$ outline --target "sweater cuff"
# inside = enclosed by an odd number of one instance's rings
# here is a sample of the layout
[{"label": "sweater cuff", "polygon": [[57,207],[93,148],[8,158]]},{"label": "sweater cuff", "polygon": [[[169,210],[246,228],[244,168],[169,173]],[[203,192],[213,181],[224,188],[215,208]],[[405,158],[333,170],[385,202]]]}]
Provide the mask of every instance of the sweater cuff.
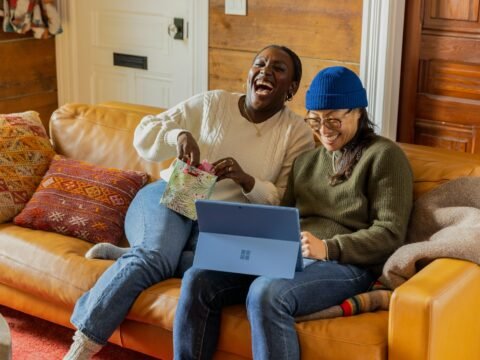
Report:
[{"label": "sweater cuff", "polygon": [[271,192],[271,188],[268,184],[261,181],[255,178],[255,182],[254,186],[250,192],[246,193],[242,190],[243,195],[252,203],[267,204],[273,204],[271,196],[269,196]]},{"label": "sweater cuff", "polygon": [[174,129],[167,131],[165,137],[167,144],[173,146],[177,145],[177,139],[180,133],[185,132],[189,132],[188,130],[182,129]]},{"label": "sweater cuff", "polygon": [[338,260],[340,256],[340,248],[339,248],[337,243],[331,240],[323,240],[325,243],[327,250],[327,259],[330,260]]},{"label": "sweater cuff", "polygon": [[328,243],[324,240],[322,240],[324,244],[326,252],[326,255],[324,260],[326,261],[330,260],[330,258],[328,252]]}]

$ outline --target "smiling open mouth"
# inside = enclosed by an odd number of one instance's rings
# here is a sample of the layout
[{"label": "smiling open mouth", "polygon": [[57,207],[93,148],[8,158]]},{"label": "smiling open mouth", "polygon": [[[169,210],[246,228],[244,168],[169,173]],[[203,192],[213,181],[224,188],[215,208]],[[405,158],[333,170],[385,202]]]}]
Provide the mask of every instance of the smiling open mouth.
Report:
[{"label": "smiling open mouth", "polygon": [[273,91],[274,87],[270,82],[264,79],[259,79],[254,82],[254,90],[256,94],[261,95],[267,95],[271,93]]},{"label": "smiling open mouth", "polygon": [[331,143],[335,141],[340,135],[339,133],[336,134],[327,136],[323,135],[322,136],[323,139],[327,140],[327,142]]}]

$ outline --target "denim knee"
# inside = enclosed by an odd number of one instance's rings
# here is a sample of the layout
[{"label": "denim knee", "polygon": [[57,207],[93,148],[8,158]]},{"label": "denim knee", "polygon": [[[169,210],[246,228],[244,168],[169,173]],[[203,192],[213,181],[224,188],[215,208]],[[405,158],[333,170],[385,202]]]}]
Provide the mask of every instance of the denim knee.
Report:
[{"label": "denim knee", "polygon": [[268,316],[269,313],[287,310],[287,304],[284,303],[281,292],[283,280],[279,279],[275,279],[264,277],[259,277],[253,281],[249,289],[246,302],[248,314],[256,313],[257,315]]},{"label": "denim knee", "polygon": [[145,249],[141,247],[134,247],[125,257],[131,264],[143,269],[157,282],[174,276],[177,265],[176,261],[165,256],[161,251],[149,249]]},{"label": "denim knee", "polygon": [[202,269],[194,268],[190,268],[184,273],[182,281],[182,292],[185,288],[185,292],[191,294],[199,294],[203,292],[203,291],[210,282],[204,276],[206,271]]}]

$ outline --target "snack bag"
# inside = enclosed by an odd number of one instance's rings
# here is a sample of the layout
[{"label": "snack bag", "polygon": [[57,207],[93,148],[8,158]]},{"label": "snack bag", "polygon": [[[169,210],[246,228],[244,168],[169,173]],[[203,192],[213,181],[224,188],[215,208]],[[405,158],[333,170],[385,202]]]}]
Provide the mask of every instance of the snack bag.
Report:
[{"label": "snack bag", "polygon": [[198,168],[190,165],[178,159],[175,164],[167,186],[159,202],[172,210],[185,216],[193,220],[197,219],[195,204],[195,200],[200,199],[208,199],[213,191],[217,178],[213,173],[213,168],[208,162],[203,161]]}]

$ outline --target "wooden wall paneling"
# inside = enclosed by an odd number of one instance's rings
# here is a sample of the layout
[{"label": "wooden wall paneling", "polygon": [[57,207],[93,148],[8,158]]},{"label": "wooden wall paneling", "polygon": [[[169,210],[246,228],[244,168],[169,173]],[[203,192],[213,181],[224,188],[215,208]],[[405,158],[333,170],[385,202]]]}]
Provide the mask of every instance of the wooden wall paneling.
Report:
[{"label": "wooden wall paneling", "polygon": [[52,91],[52,92],[32,94],[24,96],[20,96],[12,98],[0,99],[0,113],[8,113],[21,112],[29,110],[33,110],[38,112],[47,132],[49,128],[49,121],[52,113],[58,108],[57,97],[57,92]]},{"label": "wooden wall paneling", "polygon": [[256,53],[268,44],[277,44],[289,47],[298,54],[302,61],[303,75],[299,90],[292,101],[287,105],[302,116],[305,112],[305,93],[311,81],[318,71],[328,66],[343,65],[359,73],[362,17],[362,2],[351,0],[336,2],[325,0],[305,0],[300,3],[283,0],[248,0],[247,16],[234,16],[225,14],[224,0],[210,0],[209,5],[209,89],[222,89],[244,93],[248,70]]},{"label": "wooden wall paneling", "polygon": [[255,53],[251,52],[235,51],[211,48],[209,51],[209,89],[227,89],[236,92],[245,92],[245,85],[249,68],[250,68]]},{"label": "wooden wall paneling", "polygon": [[480,24],[478,16],[480,0],[474,0],[461,2],[449,0],[425,0],[425,17],[424,30],[421,41],[419,60],[422,65],[418,85],[416,118],[425,120],[417,120],[415,142],[420,144],[447,148],[458,151],[469,152],[480,152],[480,148],[475,143],[476,130],[480,123],[478,115],[480,111]]},{"label": "wooden wall paneling", "polygon": [[440,123],[437,121],[432,121],[419,119],[416,123],[415,128],[415,143],[423,145],[448,149],[463,152],[475,152],[473,137],[475,131],[475,127],[455,124],[444,123]]},{"label": "wooden wall paneling", "polygon": [[28,39],[19,41],[8,41],[1,43],[0,62],[0,77],[1,81],[0,92],[0,98],[7,98],[13,96],[21,96],[43,92],[56,91],[55,45],[53,39],[43,40]]},{"label": "wooden wall paneling", "polygon": [[[248,72],[256,52],[249,52],[218,49],[209,49],[209,89],[226,89],[237,92],[244,93]],[[326,61],[319,59],[301,57],[303,71],[302,80],[298,91],[294,98],[288,105],[293,110],[302,115],[305,113],[305,95],[311,81],[320,69],[331,66],[345,65],[357,73],[359,72],[359,65],[355,64],[343,64],[339,62],[330,61]]]},{"label": "wooden wall paneling", "polygon": [[479,4],[480,0],[457,1],[447,0],[425,0],[425,8],[424,29],[431,29],[449,32],[450,33],[456,32],[465,33],[470,33],[480,35],[480,30],[478,26],[479,18]]},{"label": "wooden wall paneling", "polygon": [[[6,32],[0,31],[0,42],[6,40],[16,40],[23,39],[32,38],[32,34],[21,34]],[[0,16],[0,21],[4,22],[3,21],[3,18],[1,17]]]},{"label": "wooden wall paneling", "polygon": [[403,38],[402,58],[401,75],[399,97],[399,107],[397,133],[397,140],[401,142],[410,143],[414,143],[416,99],[417,82],[419,71],[419,63],[422,25],[422,1],[406,1],[404,33]]},{"label": "wooden wall paneling", "polygon": [[335,60],[358,63],[360,55],[362,16],[362,2],[355,0],[332,1],[328,0],[304,0],[300,3],[287,0],[248,0],[248,16],[237,16],[225,15],[224,0],[210,0],[209,28],[209,47],[256,52],[266,45],[274,43],[289,46],[301,56]]},{"label": "wooden wall paneling", "polygon": [[427,34],[422,37],[420,58],[423,59],[451,60],[456,60],[456,62],[478,64],[480,60],[480,43],[479,39],[469,38],[462,38],[447,36],[443,36],[439,34]]},{"label": "wooden wall paneling", "polygon": [[472,137],[472,148],[476,150],[471,152],[480,153],[480,151],[477,149],[480,149],[480,126],[475,126],[474,128],[473,126]]},{"label": "wooden wall paneling", "polygon": [[39,112],[41,119],[47,130],[50,117],[53,111],[58,107],[57,96],[57,86],[55,52],[55,42],[54,38],[43,40],[34,39],[30,33],[24,35],[0,32],[0,113],[9,113],[33,110]]},{"label": "wooden wall paneling", "polygon": [[438,60],[433,60],[428,62],[428,66],[425,72],[425,76],[423,88],[423,92],[435,95],[439,95],[459,98],[464,99],[480,100],[480,64],[458,63],[458,62]]},{"label": "wooden wall paneling", "polygon": [[[480,146],[478,146],[478,129],[480,125],[480,66],[480,20],[479,16],[480,0],[459,1],[453,0],[424,0],[407,2],[407,21],[405,30],[402,74],[400,119],[398,137],[402,141],[452,149],[458,151],[480,153]],[[420,16],[413,22],[412,12]],[[413,43],[415,50],[410,49]],[[415,73],[411,72],[411,67]]]},{"label": "wooden wall paneling", "polygon": [[477,1],[458,1],[454,2],[443,0],[431,0],[430,18],[435,18],[455,20],[460,20],[475,21],[478,17],[478,10],[479,10]]},{"label": "wooden wall paneling", "polygon": [[472,100],[449,97],[437,96],[426,94],[419,94],[417,97],[417,105],[416,114],[417,118],[422,119],[436,120],[440,123],[444,122],[461,124],[473,126],[478,125],[480,126],[479,108],[477,102]]}]

